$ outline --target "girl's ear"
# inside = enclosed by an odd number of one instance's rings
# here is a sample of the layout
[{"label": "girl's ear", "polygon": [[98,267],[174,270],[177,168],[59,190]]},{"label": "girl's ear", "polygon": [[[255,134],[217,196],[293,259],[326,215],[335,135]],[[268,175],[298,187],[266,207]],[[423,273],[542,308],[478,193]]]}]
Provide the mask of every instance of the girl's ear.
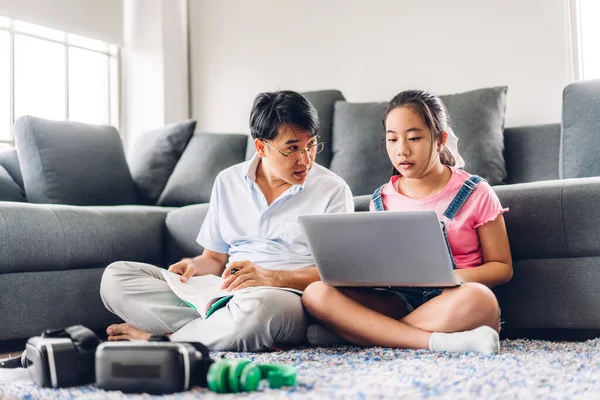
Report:
[{"label": "girl's ear", "polygon": [[259,139],[255,139],[254,141],[254,145],[258,156],[262,158],[265,157],[265,145],[263,141]]},{"label": "girl's ear", "polygon": [[441,137],[439,141],[438,142],[438,151],[442,151],[441,150],[446,144],[449,136],[448,132],[444,131],[441,133]]}]

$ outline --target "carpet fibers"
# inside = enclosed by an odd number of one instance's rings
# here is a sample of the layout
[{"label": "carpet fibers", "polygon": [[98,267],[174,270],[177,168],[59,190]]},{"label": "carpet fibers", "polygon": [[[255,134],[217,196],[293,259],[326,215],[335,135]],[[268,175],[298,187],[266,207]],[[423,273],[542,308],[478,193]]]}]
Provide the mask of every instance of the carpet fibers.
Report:
[{"label": "carpet fibers", "polygon": [[[346,346],[301,349],[269,353],[214,353],[212,357],[250,358],[258,362],[280,362],[298,366],[298,383],[296,387],[277,390],[270,390],[263,381],[260,391],[243,395],[248,398],[294,398],[299,399],[348,398],[446,398],[467,399],[480,398],[503,399],[532,399],[600,398],[600,338],[583,342],[555,342],[519,339],[502,341],[500,354],[493,356],[483,356],[476,354],[433,353],[428,351],[398,350],[382,348],[361,348]],[[36,387],[21,370],[0,370],[0,399],[147,399],[154,398],[169,399],[222,398],[240,397],[241,395],[218,395],[205,389],[197,388],[191,391],[164,396],[132,395],[98,390],[92,385],[66,389],[53,390]]]}]

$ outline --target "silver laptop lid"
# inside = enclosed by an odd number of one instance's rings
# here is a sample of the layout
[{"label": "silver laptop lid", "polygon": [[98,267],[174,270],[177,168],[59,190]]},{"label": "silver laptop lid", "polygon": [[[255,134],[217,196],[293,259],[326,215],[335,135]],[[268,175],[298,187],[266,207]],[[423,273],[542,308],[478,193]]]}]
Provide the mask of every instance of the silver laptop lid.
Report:
[{"label": "silver laptop lid", "polygon": [[429,287],[450,287],[458,284],[452,269],[452,264],[436,212],[432,210],[398,212],[394,211],[378,212],[365,212],[307,215],[299,216],[298,220],[306,234],[317,268],[324,283],[331,286],[406,286]]}]

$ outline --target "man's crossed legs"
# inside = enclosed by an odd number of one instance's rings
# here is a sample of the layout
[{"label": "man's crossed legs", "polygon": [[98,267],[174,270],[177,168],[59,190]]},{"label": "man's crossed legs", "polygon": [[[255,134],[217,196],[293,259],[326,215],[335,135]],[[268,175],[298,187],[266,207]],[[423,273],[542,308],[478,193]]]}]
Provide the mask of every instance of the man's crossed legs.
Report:
[{"label": "man's crossed legs", "polygon": [[145,338],[152,334],[160,334],[173,333],[170,340],[179,341],[194,341],[202,343],[212,350],[233,351],[258,351],[271,349],[276,345],[297,345],[305,342],[307,318],[303,308],[300,296],[291,292],[275,289],[266,289],[235,296],[222,308],[213,313],[209,318],[204,319],[171,291],[159,268],[149,264],[130,262],[116,262],[107,267],[102,278],[100,291],[102,299],[107,309],[122,318],[127,323],[111,325],[107,330],[111,340]]}]

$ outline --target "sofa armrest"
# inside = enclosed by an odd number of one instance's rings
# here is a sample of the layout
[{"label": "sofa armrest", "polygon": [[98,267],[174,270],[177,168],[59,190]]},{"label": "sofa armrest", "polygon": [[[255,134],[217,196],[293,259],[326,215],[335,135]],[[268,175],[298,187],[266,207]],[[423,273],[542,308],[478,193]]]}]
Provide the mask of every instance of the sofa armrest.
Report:
[{"label": "sofa armrest", "polygon": [[196,241],[199,231],[208,211],[209,203],[205,203],[182,207],[170,211],[166,219],[166,258],[168,266],[184,257],[194,257],[203,253],[203,248]]}]

